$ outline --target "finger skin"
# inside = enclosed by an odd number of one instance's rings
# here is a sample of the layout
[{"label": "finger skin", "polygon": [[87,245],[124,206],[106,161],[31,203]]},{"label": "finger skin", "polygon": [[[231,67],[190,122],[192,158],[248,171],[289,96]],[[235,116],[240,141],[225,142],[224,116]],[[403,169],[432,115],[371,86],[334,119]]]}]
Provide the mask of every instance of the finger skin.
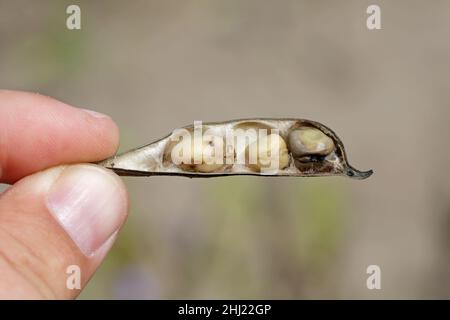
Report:
[{"label": "finger skin", "polygon": [[[26,177],[16,183],[0,196],[0,299],[67,299],[74,298],[80,294],[80,289],[68,288],[66,282],[68,278],[68,267],[75,265],[81,269],[81,289],[84,287],[102,261],[114,242],[117,232],[115,232],[96,253],[88,257],[82,253],[79,248],[56,220],[46,204],[48,192],[68,167],[82,167],[82,165],[51,168]],[[127,192],[120,178],[108,170],[98,167],[106,179],[115,179],[118,186],[114,191],[117,198],[121,199],[120,210],[116,228],[119,230],[126,218],[128,210],[128,197]]]},{"label": "finger skin", "polygon": [[119,141],[119,130],[110,117],[96,115],[39,94],[23,92],[0,90],[0,182],[13,183],[23,177],[40,170],[62,164],[99,161],[112,155],[117,149]]}]

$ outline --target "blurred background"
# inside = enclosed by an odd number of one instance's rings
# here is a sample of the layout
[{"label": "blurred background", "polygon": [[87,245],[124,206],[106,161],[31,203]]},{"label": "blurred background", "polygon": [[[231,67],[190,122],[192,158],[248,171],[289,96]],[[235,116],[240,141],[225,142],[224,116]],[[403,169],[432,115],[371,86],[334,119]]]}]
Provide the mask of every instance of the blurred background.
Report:
[{"label": "blurred background", "polygon": [[[194,120],[213,121],[252,117],[293,117],[317,120],[331,127],[344,141],[351,165],[363,170],[373,168],[376,172],[369,180],[359,181],[343,178],[279,178],[237,177],[201,180],[172,177],[125,178],[131,198],[131,214],[111,253],[79,298],[178,298],[183,299],[212,298],[370,298],[450,298],[450,183],[448,170],[450,151],[448,147],[450,106],[450,1],[364,1],[299,1],[216,0],[168,1],[0,1],[0,88],[40,92],[70,104],[109,114],[121,128],[121,151],[148,143],[167,134],[176,127],[192,124]],[[366,28],[367,8],[371,3],[381,6],[382,30],[371,31]],[[66,28],[66,9],[71,3],[81,6],[81,30],[71,31]],[[366,268],[373,263],[381,268],[381,290],[368,290]]]}]

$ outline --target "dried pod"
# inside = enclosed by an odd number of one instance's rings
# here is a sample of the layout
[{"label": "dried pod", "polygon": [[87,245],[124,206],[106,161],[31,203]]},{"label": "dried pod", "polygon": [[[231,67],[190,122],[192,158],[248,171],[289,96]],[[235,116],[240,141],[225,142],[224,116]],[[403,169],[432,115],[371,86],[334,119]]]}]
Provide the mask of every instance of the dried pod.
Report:
[{"label": "dried pod", "polygon": [[111,169],[120,175],[139,176],[164,175],[174,175],[190,177],[211,177],[235,175],[283,176],[320,176],[341,175],[359,179],[367,178],[372,174],[372,170],[362,172],[351,167],[348,163],[343,144],[334,132],[318,122],[300,119],[245,119],[203,124],[199,123],[175,130],[166,137],[147,145],[107,159],[97,164]]}]

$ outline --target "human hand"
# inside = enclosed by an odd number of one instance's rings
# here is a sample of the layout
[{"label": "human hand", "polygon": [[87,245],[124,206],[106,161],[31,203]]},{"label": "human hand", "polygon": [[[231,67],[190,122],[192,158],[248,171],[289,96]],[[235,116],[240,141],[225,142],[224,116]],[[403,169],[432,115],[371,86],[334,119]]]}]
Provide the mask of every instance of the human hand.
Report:
[{"label": "human hand", "polygon": [[75,298],[81,291],[70,289],[66,286],[68,266],[77,265],[81,270],[81,290],[100,264],[111,247],[126,217],[128,209],[128,196],[122,181],[113,173],[92,164],[75,164],[97,161],[112,155],[117,150],[119,137],[118,128],[109,117],[89,111],[72,107],[47,97],[38,94],[0,90],[0,182],[14,184],[0,195],[0,299]]}]

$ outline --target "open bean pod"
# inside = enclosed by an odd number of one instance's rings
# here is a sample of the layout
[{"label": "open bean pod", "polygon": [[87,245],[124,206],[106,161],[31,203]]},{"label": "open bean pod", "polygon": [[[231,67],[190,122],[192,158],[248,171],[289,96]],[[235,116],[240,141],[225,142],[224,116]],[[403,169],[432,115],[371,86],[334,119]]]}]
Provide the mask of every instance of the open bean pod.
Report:
[{"label": "open bean pod", "polygon": [[329,128],[317,122],[303,119],[245,119],[192,125],[174,131],[166,137],[144,146],[107,159],[97,163],[114,171],[119,175],[134,176],[171,175],[191,177],[212,177],[238,175],[278,176],[323,176],[340,175],[358,179],[364,179],[370,176],[374,171],[359,171],[349,165],[343,144],[336,134]]}]

